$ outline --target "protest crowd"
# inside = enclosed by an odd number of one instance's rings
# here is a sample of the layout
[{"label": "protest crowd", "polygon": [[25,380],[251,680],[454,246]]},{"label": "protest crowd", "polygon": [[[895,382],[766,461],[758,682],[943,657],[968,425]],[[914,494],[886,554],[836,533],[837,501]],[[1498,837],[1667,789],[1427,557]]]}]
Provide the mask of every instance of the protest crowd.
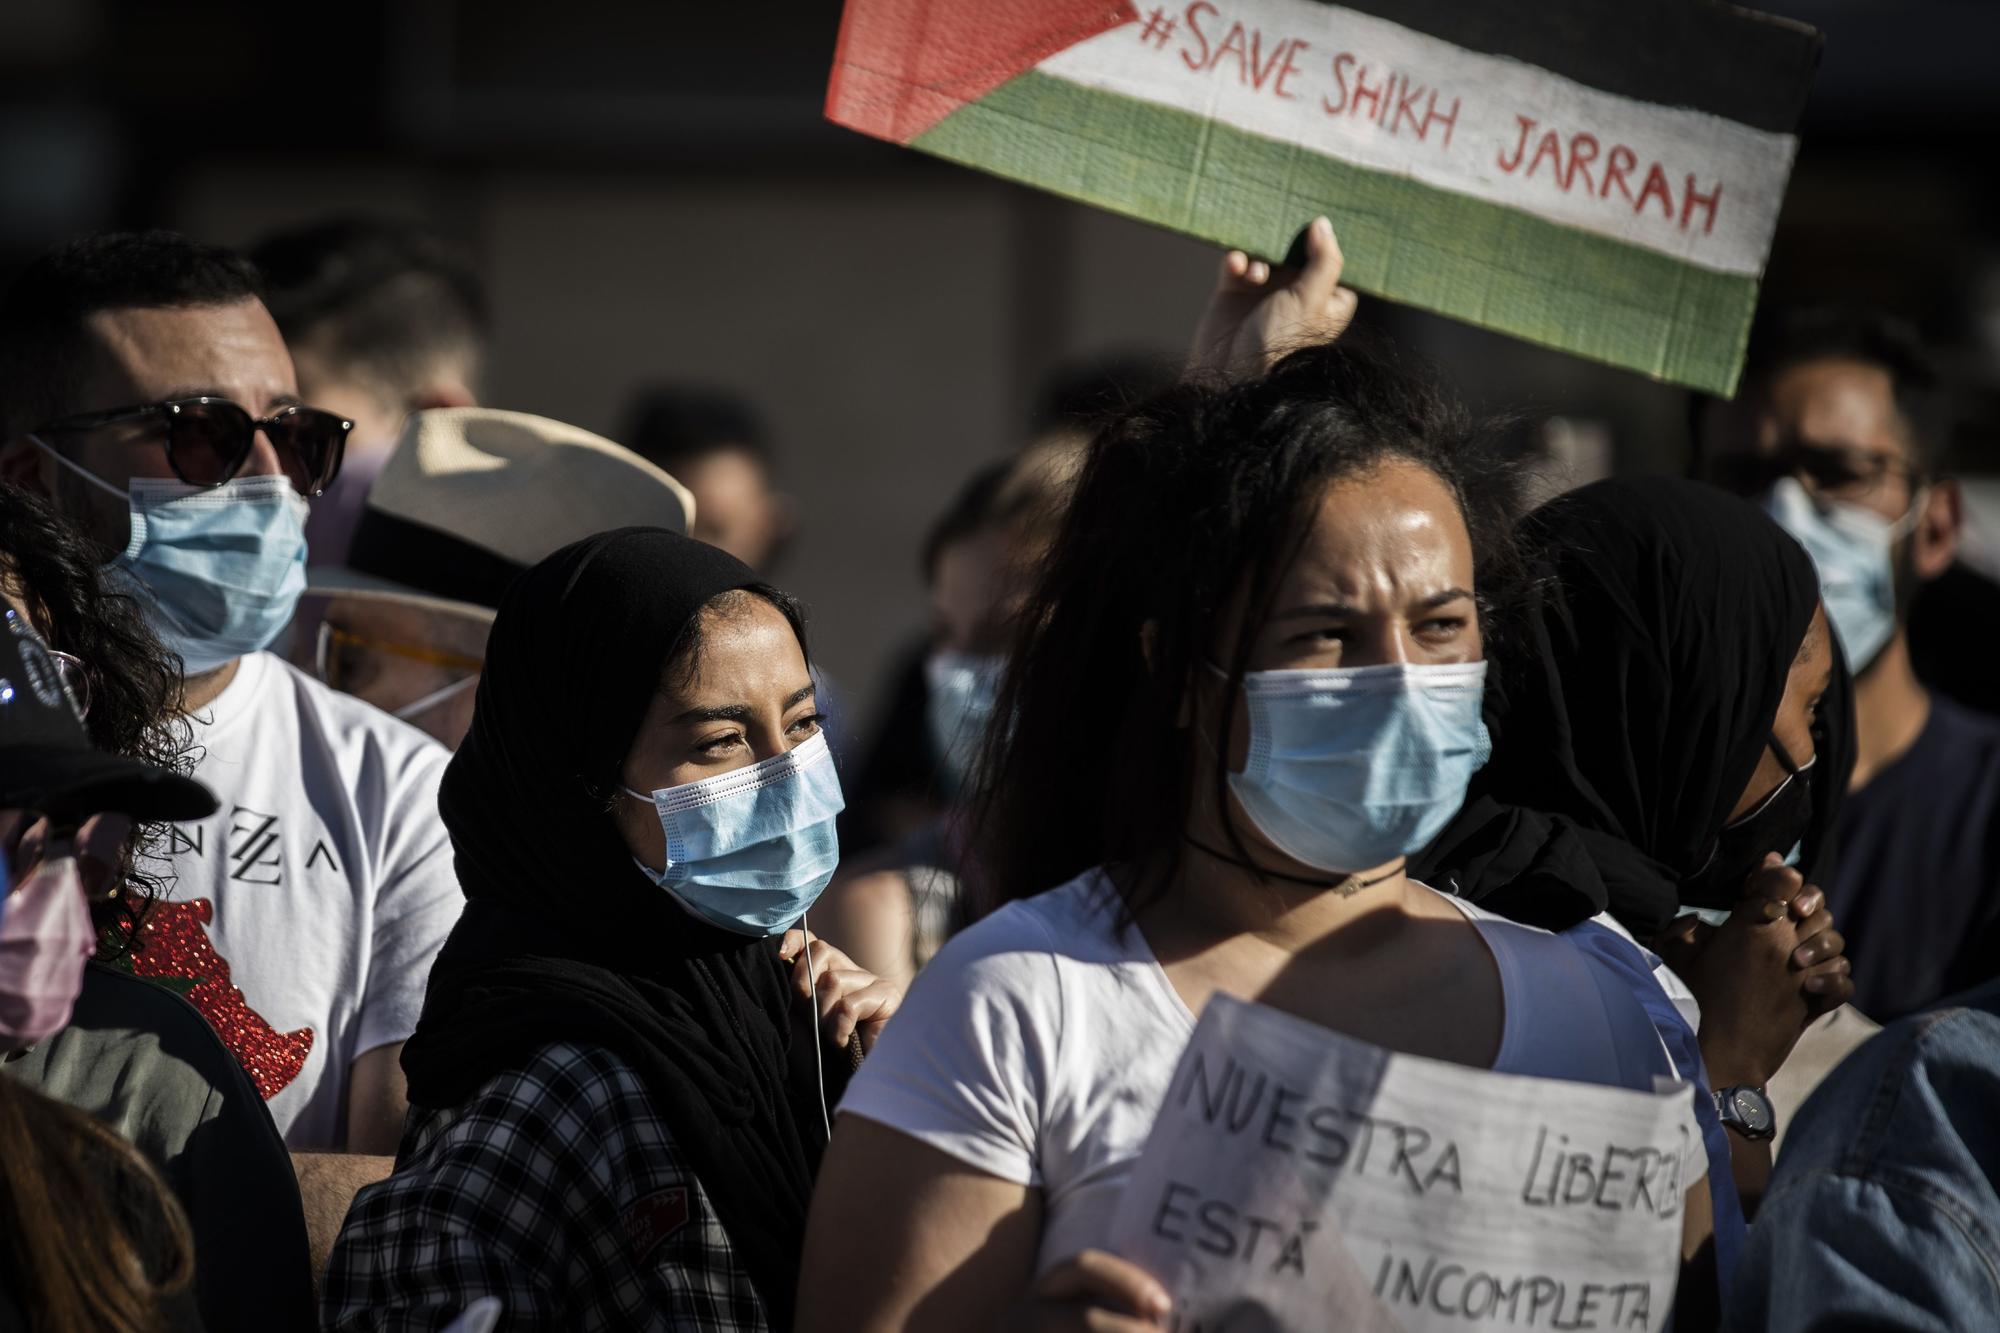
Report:
[{"label": "protest crowd", "polygon": [[[25,265],[0,304],[0,1330],[734,1330],[1288,1328],[1978,1329],[2000,1323],[2000,717],[1929,664],[1975,679],[1988,627],[1914,609],[1956,580],[1965,506],[1944,447],[1946,382],[1911,326],[1838,297],[1760,309],[1735,397],[1695,395],[1690,473],[1542,488],[1522,420],[1473,414],[1438,367],[1362,326],[1333,223],[1311,219],[1288,265],[1225,251],[1207,307],[1186,311],[1184,364],[1105,367],[1051,386],[1033,439],[966,475],[910,559],[933,627],[874,680],[823,671],[784,557],[813,506],[789,493],[762,407],[692,381],[653,386],[625,405],[617,440],[531,412],[488,374],[494,314],[468,257],[420,226],[341,215],[231,249],[162,229],[75,235]],[[1190,1315],[1189,1294],[1242,1270],[1240,1319]],[[1534,1252],[1478,1239],[1548,1224]],[[1513,1197],[1477,1203],[1497,1153]]]}]

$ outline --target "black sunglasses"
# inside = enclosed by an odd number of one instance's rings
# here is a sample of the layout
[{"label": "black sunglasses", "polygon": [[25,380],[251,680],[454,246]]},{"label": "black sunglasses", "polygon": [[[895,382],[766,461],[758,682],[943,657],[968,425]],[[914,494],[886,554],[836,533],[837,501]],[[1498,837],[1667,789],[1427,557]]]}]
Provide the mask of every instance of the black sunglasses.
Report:
[{"label": "black sunglasses", "polygon": [[293,487],[307,497],[318,495],[338,476],[346,439],[354,423],[331,413],[303,406],[283,407],[268,417],[258,418],[239,405],[224,398],[204,396],[108,410],[63,419],[39,428],[38,433],[83,432],[121,421],[152,418],[165,422],[167,460],[178,478],[191,486],[217,487],[233,479],[248,460],[258,429],[269,438]]}]

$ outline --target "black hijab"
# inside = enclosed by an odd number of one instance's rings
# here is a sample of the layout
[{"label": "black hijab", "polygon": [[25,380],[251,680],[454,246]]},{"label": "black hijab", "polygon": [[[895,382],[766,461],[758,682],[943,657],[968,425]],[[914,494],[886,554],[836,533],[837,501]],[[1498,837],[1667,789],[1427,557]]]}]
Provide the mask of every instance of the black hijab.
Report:
[{"label": "black hijab", "polygon": [[[1590,485],[1544,505],[1522,525],[1533,582],[1519,653],[1488,700],[1495,749],[1458,818],[1418,860],[1417,869],[1496,909],[1559,928],[1605,906],[1643,941],[1652,939],[1677,913],[1679,883],[1701,870],[1765,751],[1794,658],[1819,604],[1818,578],[1807,554],[1756,507],[1709,486],[1671,478],[1626,478]],[[1836,817],[1854,760],[1852,706],[1846,667],[1839,659],[1816,726],[1811,819],[1799,867],[1811,881],[1826,873]]]},{"label": "black hijab", "polygon": [[446,770],[439,799],[468,906],[434,966],[421,1019],[402,1056],[412,1103],[433,1108],[460,1105],[488,1080],[557,1041],[604,1046],[634,1065],[705,1191],[776,1328],[789,1327],[809,1194],[822,1146],[809,1034],[793,1040],[789,987],[773,941],[730,933],[698,921],[676,906],[636,865],[607,812],[620,772],[676,640],[705,604],[721,593],[758,584],[754,571],[716,548],[665,530],[628,527],[566,546],[521,577],[504,597],[491,633],[471,731]]}]

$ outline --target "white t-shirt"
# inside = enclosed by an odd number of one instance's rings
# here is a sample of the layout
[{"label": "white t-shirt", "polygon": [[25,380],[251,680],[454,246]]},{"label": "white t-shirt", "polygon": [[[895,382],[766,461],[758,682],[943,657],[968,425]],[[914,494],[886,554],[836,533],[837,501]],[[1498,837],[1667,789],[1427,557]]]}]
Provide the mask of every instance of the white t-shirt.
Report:
[{"label": "white t-shirt", "polygon": [[[1116,891],[1096,869],[1056,889],[1004,907],[956,937],[919,973],[897,1015],[848,1088],[839,1110],[895,1128],[985,1173],[1042,1190],[1045,1210],[1037,1270],[1107,1242],[1123,1185],[1151,1129],[1195,1021],[1138,929],[1119,930]],[[1507,920],[1442,894],[1478,927],[1499,968],[1504,1004],[1498,1071],[1652,1089],[1652,1077],[1672,1073],[1656,1033],[1625,982],[1550,933]],[[1691,1183],[1706,1167],[1690,1163]]]},{"label": "white t-shirt", "polygon": [[430,966],[463,905],[436,795],[449,752],[421,732],[350,696],[333,691],[267,652],[244,657],[226,690],[196,717],[197,777],[215,791],[221,807],[210,819],[173,828],[163,849],[172,880],[147,921],[145,947],[132,956],[136,971],[168,981],[199,1007],[255,1081],[290,1148],[328,1151],[346,1146],[349,1070],[358,1055],[411,1036],[421,1007]]}]

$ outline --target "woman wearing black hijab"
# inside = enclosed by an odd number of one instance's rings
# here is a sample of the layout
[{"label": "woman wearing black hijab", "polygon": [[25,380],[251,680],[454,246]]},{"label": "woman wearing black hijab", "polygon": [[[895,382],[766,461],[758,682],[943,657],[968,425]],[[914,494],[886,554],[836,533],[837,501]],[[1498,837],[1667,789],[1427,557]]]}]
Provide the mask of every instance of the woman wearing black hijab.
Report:
[{"label": "woman wearing black hijab", "polygon": [[[1662,478],[1627,478],[1590,485],[1546,505],[1525,521],[1522,540],[1536,578],[1521,651],[1489,697],[1496,752],[1475,782],[1475,794],[1573,820],[1600,874],[1611,913],[1641,939],[1655,938],[1687,907],[1730,908],[1762,858],[1722,832],[1746,797],[1766,793],[1787,775],[1770,739],[1793,666],[1820,616],[1816,574],[1804,550],[1752,506],[1704,485]],[[1824,871],[1854,749],[1847,672],[1827,652],[1813,694],[1796,702],[1813,702],[1811,800],[1789,814],[1791,841],[1803,843],[1798,867],[1811,879]]]},{"label": "woman wearing black hijab", "polygon": [[834,869],[840,791],[821,735],[798,606],[721,550],[662,530],[624,529],[568,546],[522,577],[505,599],[493,627],[471,732],[448,769],[439,798],[468,907],[433,969],[422,1018],[403,1055],[413,1109],[395,1176],[360,1193],[331,1260],[324,1299],[327,1328],[396,1330],[440,1327],[477,1297],[499,1297],[502,1328],[788,1329],[807,1204],[825,1136],[826,1056],[812,1036],[814,992],[835,1068],[845,1071],[852,1036],[872,1040],[899,993],[793,930]]},{"label": "woman wearing black hijab", "polygon": [[[1666,478],[1625,478],[1589,485],[1545,505],[1522,525],[1533,581],[1518,648],[1487,700],[1494,750],[1459,817],[1419,860],[1418,871],[1489,905],[1558,926],[1574,923],[1595,899],[1626,930],[1664,956],[1701,1004],[1700,1054],[1726,1123],[1746,1111],[1756,1120],[1762,1090],[1811,1020],[1845,1002],[1852,989],[1841,939],[1811,879],[1824,870],[1853,752],[1848,676],[1820,608],[1816,572],[1803,550],[1755,507],[1708,486]],[[1736,1125],[1726,1141],[1733,1174],[1753,1200],[1768,1170],[1768,1123]],[[1727,1243],[1718,1195],[1718,1250]],[[1726,1142],[1716,1124],[1712,1153]]]}]

